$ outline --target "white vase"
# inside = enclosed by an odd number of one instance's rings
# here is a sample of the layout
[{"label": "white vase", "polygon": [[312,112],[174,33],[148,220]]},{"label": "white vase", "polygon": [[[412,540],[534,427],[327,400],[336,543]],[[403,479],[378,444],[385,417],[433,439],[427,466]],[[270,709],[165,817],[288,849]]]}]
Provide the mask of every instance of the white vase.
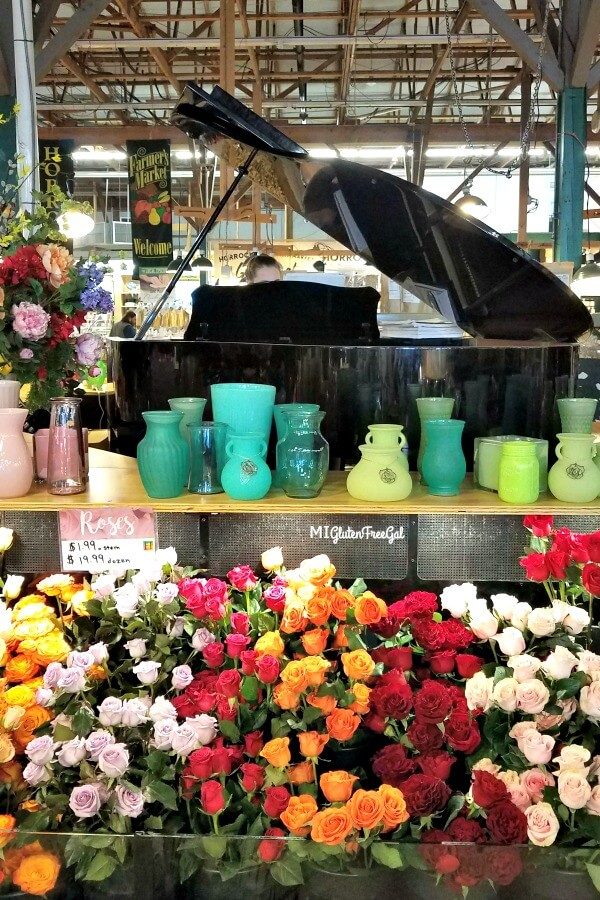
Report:
[{"label": "white vase", "polygon": [[0,409],[13,409],[19,407],[20,391],[21,386],[19,381],[0,378]]}]

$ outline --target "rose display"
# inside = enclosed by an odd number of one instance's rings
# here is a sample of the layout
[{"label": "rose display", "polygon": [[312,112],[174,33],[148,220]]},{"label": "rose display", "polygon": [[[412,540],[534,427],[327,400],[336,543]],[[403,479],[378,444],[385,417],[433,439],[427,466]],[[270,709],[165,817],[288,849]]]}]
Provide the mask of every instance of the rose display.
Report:
[{"label": "rose display", "polygon": [[[262,574],[243,564],[233,567],[225,579],[203,576],[178,564],[174,549],[161,551],[139,572],[114,571],[95,576],[88,590],[67,576],[50,576],[19,601],[19,584],[7,596],[3,679],[12,685],[2,697],[3,731],[27,764],[12,780],[12,817],[2,824],[5,882],[30,893],[47,893],[68,870],[76,879],[106,882],[127,866],[134,834],[183,836],[174,862],[177,884],[185,886],[206,870],[225,880],[253,872],[285,887],[310,883],[311,873],[423,871],[452,893],[483,885],[508,886],[551,847],[565,848],[564,865],[577,866],[598,886],[600,869],[589,854],[600,838],[600,751],[600,657],[589,648],[589,590],[576,573],[596,564],[597,534],[570,537],[574,549],[563,567],[569,586],[546,590],[546,604],[538,607],[506,593],[484,598],[473,584],[450,585],[437,594],[420,590],[386,603],[360,580],[346,587],[336,580],[335,566],[324,554],[287,570],[278,547],[262,554]],[[532,535],[548,545],[531,553],[548,554],[564,534],[551,523],[526,521]],[[64,861],[53,866],[39,835],[64,837]],[[49,875],[43,892],[27,886],[27,867]],[[9,699],[16,689],[23,716],[38,708],[40,720],[18,720]]]}]

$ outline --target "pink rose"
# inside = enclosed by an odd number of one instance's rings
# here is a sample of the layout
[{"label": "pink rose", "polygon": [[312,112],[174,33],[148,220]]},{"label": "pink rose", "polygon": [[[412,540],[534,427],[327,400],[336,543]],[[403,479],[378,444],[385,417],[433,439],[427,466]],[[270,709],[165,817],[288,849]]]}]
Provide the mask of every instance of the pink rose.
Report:
[{"label": "pink rose", "polygon": [[69,281],[69,270],[73,264],[73,258],[65,247],[55,244],[40,244],[36,246],[37,252],[48,275],[48,279],[53,287],[57,288]]},{"label": "pink rose", "polygon": [[586,805],[586,811],[592,815],[600,815],[600,785],[596,785],[592,790],[591,795]]},{"label": "pink rose", "polygon": [[100,791],[98,784],[87,784],[74,787],[71,793],[69,801],[69,806],[78,818],[90,818],[94,816],[99,812],[101,805]]},{"label": "pink rose", "polygon": [[37,304],[24,301],[17,305],[13,305],[12,309],[13,321],[13,330],[23,338],[34,341],[39,340],[44,337],[47,331],[50,320],[50,316],[42,307]]},{"label": "pink rose", "polygon": [[227,577],[234,588],[240,592],[244,592],[252,589],[257,584],[258,580],[251,567],[247,565],[235,567],[227,573]]},{"label": "pink rose", "polygon": [[561,801],[570,809],[576,810],[584,808],[592,796],[592,790],[585,773],[570,770],[566,770],[558,775],[558,791]]},{"label": "pink rose", "polygon": [[533,730],[534,731],[538,730],[537,725],[534,721],[525,721],[521,722],[518,722],[513,726],[509,732],[509,736],[515,740],[518,740],[522,737],[529,731]]},{"label": "pink rose", "polygon": [[515,785],[509,785],[508,790],[510,798],[515,805],[523,812],[531,805],[531,799],[529,793],[523,785],[519,784]]},{"label": "pink rose", "polygon": [[282,614],[284,609],[286,596],[285,587],[282,585],[273,585],[266,590],[263,595],[263,598],[267,607],[276,614]]},{"label": "pink rose", "polygon": [[548,702],[550,696],[548,688],[539,679],[531,679],[518,685],[516,692],[517,704],[517,708],[527,714],[534,714],[541,713]]},{"label": "pink rose", "polygon": [[553,736],[542,734],[534,730],[530,730],[517,740],[517,744],[520,750],[531,764],[535,765],[546,764],[550,761],[555,743]]},{"label": "pink rose", "polygon": [[20,358],[25,360],[29,360],[33,358],[33,351],[29,348],[23,348],[19,353]]},{"label": "pink rose", "polygon": [[184,690],[193,680],[193,675],[191,669],[188,665],[181,665],[174,668],[171,675],[172,681],[172,685],[175,690]]},{"label": "pink rose", "polygon": [[554,777],[550,774],[538,768],[534,768],[522,773],[520,781],[522,785],[528,793],[533,803],[541,802],[543,796],[543,792],[546,787],[553,787],[555,783]]},{"label": "pink rose", "polygon": [[552,845],[557,837],[560,826],[559,821],[549,803],[540,802],[531,806],[525,810],[525,815],[527,819],[527,831],[529,839],[534,845],[545,847]]},{"label": "pink rose", "polygon": [[100,356],[102,348],[102,340],[97,336],[90,333],[84,333],[77,337],[75,343],[75,348],[77,360],[81,365],[88,366],[92,365],[97,362]]},{"label": "pink rose", "polygon": [[250,633],[250,623],[248,615],[243,612],[232,612],[230,619],[230,624],[233,632],[246,636]]},{"label": "pink rose", "polygon": [[144,800],[141,792],[132,790],[124,786],[120,785],[116,787],[115,796],[116,801],[115,806],[116,811],[122,815],[131,818],[136,818],[142,813],[144,805]]}]

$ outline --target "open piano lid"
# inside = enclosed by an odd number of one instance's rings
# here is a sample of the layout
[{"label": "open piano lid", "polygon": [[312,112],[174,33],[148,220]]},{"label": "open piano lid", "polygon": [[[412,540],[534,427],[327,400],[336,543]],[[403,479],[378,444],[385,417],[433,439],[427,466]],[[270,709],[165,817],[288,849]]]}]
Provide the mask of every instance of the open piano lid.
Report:
[{"label": "open piano lid", "polygon": [[341,159],[316,161],[301,147],[217,86],[208,94],[197,85],[188,84],[173,114],[172,122],[234,168],[247,159],[250,148],[258,150],[250,166],[249,177],[316,226],[408,290],[439,313],[472,335],[494,339],[572,341],[592,327],[592,318],[577,296],[561,281],[514,244],[479,221],[461,214],[452,204],[418,186],[375,168]]}]

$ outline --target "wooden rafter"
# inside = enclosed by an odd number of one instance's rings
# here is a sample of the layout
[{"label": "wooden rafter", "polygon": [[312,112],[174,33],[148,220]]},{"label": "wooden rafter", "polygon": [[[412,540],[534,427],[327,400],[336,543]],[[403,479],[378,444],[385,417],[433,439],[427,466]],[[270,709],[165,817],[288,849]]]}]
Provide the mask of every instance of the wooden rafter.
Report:
[{"label": "wooden rafter", "polygon": [[[123,15],[128,21],[137,37],[142,38],[147,38],[151,36],[146,24],[143,22],[139,11],[141,7],[139,4],[136,10],[131,0],[115,0]],[[157,48],[150,48],[149,52],[158,67],[168,81],[178,94],[181,93],[182,87],[180,83],[173,73],[171,66],[164,50]]]}]

